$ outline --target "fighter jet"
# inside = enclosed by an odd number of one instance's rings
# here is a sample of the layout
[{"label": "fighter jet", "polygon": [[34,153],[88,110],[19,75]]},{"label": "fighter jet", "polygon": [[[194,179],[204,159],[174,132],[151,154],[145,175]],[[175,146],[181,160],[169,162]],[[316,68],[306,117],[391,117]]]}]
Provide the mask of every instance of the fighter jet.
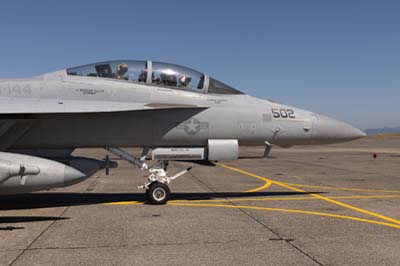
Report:
[{"label": "fighter jet", "polygon": [[[214,161],[238,159],[239,145],[265,145],[267,156],[272,145],[287,147],[298,145],[316,145],[349,141],[365,136],[363,132],[347,124],[319,114],[271,101],[252,97],[201,72],[182,66],[160,62],[129,60],[116,60],[74,67],[30,78],[18,79],[0,79],[0,194],[24,193],[70,185],[81,181],[103,168],[114,168],[116,164],[107,158],[103,160],[75,157],[70,154],[77,148],[104,148],[148,173],[148,178],[141,187],[145,189],[148,201],[153,204],[165,204],[170,196],[169,183],[191,169],[186,169],[172,176],[167,173],[168,161],[180,160],[191,161],[207,160]],[[140,157],[126,152],[125,147],[139,147],[144,149]],[[145,159],[150,149],[155,165],[149,165]]]}]

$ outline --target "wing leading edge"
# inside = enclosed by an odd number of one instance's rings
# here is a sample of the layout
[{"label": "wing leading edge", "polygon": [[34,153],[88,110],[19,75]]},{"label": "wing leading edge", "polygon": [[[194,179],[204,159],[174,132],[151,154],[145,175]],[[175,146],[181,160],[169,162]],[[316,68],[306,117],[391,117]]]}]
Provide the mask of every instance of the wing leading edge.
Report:
[{"label": "wing leading edge", "polygon": [[209,108],[205,106],[189,105],[184,104],[148,103],[115,102],[111,101],[93,101],[71,100],[38,99],[28,98],[0,98],[0,115],[15,114],[53,114],[66,113],[64,114],[73,113],[95,113],[118,112],[138,111],[149,110],[174,109],[205,109]]}]

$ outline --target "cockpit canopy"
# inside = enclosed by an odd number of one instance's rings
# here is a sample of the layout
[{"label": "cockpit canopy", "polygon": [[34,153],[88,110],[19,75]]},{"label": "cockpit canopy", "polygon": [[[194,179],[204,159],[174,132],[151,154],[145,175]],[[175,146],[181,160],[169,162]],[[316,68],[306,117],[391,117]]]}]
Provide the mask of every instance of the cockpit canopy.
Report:
[{"label": "cockpit canopy", "polygon": [[106,78],[154,86],[159,86],[185,90],[195,91],[204,93],[221,94],[243,94],[242,92],[197,71],[189,68],[177,65],[159,62],[145,61],[126,60],[124,61],[109,61],[69,68],[66,70],[68,75],[73,76],[80,76],[96,78]]}]

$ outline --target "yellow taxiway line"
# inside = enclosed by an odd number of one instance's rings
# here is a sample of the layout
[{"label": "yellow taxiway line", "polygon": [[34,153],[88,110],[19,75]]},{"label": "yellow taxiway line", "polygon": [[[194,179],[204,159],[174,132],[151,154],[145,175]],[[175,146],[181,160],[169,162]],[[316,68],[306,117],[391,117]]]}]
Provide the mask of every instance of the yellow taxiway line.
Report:
[{"label": "yellow taxiway line", "polygon": [[[290,196],[292,197],[280,197],[260,198],[256,197],[252,198],[235,198],[235,197],[227,199],[219,199],[189,200],[191,199],[183,200],[170,200],[170,202],[176,203],[180,203],[213,202],[238,202],[255,201],[253,202],[262,201],[308,201],[319,200],[319,199],[312,197],[294,197]],[[353,196],[333,196],[329,198],[334,199],[372,199],[389,198],[394,199],[399,198],[400,200],[400,195],[376,195],[362,196],[357,195]],[[229,197],[229,194],[228,196],[225,197]]]},{"label": "yellow taxiway line", "polygon": [[244,191],[246,193],[256,192],[262,190],[266,189],[272,185],[272,183],[269,179],[253,174],[249,173],[251,174],[249,176],[259,179],[265,182],[264,185],[261,186],[256,188]]},{"label": "yellow taxiway line", "polygon": [[248,209],[268,211],[273,211],[289,213],[294,213],[314,215],[343,219],[356,221],[368,223],[373,224],[382,225],[398,229],[400,229],[400,225],[384,222],[355,217],[342,215],[318,212],[301,210],[290,209],[274,208],[267,207],[249,206],[236,205],[214,204],[199,204],[183,203],[171,202],[167,205],[179,206],[204,207],[221,207],[225,208],[244,209]]},{"label": "yellow taxiway line", "polygon": [[[273,202],[274,201],[309,201],[320,200],[313,197],[282,197],[260,198],[239,198],[219,199],[189,200],[191,199],[179,200],[170,200],[169,203],[205,203],[209,202],[213,203],[224,202],[250,202],[269,201]],[[393,199],[397,198],[400,199],[400,195],[378,195],[362,196],[357,195],[353,196],[333,196],[329,198],[334,199],[373,199],[388,198]],[[104,205],[128,205],[141,204],[144,202],[138,201],[119,201],[117,202],[101,203]]]},{"label": "yellow taxiway line", "polygon": [[[169,201],[168,205],[177,206],[206,207],[213,207],[243,209],[248,209],[268,211],[314,215],[350,220],[374,224],[382,225],[398,229],[400,229],[400,221],[393,218],[389,217],[351,205],[335,200],[338,199],[360,199],[383,198],[400,198],[400,195],[394,195],[344,196],[338,196],[326,197],[313,193],[306,197],[283,197],[261,198],[240,198],[196,200],[173,200]],[[371,216],[387,221],[384,222],[356,217],[304,210],[276,208],[253,206],[220,204],[225,202],[272,201],[298,201],[301,200],[322,200]],[[226,169],[240,173],[260,180],[264,182],[264,184],[256,188],[244,191],[243,193],[249,193],[264,190],[271,186],[273,184],[286,188],[290,190],[302,193],[308,193],[298,187],[351,191],[370,192],[395,193],[400,193],[400,191],[392,190],[359,189],[355,188],[343,188],[323,186],[315,186],[299,184],[287,183],[274,180],[261,176],[233,167],[223,164],[217,162],[217,165]],[[119,202],[102,203],[104,205],[138,205],[143,204],[143,202],[137,201],[123,201]]]},{"label": "yellow taxiway line", "polygon": [[[370,211],[354,206],[335,200],[331,198],[325,197],[317,194],[311,193],[310,196],[341,206],[358,212],[378,218],[392,223],[400,225],[400,221],[396,219],[386,216]],[[282,182],[277,181],[269,179],[264,177],[258,176],[259,177],[271,181],[271,183],[288,189],[294,191],[302,193],[307,193],[307,192],[299,188],[294,187]],[[217,165],[229,170],[244,174],[244,175],[253,176],[251,177],[257,176],[257,175],[237,168],[226,165],[225,164],[217,163]]]},{"label": "yellow taxiway line", "polygon": [[285,182],[286,185],[288,185],[296,187],[313,188],[322,189],[336,190],[351,191],[367,192],[386,193],[400,193],[400,190],[388,190],[372,189],[368,189],[350,188],[335,187],[325,186],[318,186],[299,184],[293,183],[289,183]]},{"label": "yellow taxiway line", "polygon": [[[254,206],[240,205],[215,204],[211,203],[190,203],[190,201],[185,202],[176,200],[177,201],[171,201],[166,204],[171,206],[194,207],[215,207],[235,209],[248,209],[264,211],[271,211],[289,213],[304,214],[309,215],[313,215],[349,220],[361,222],[372,224],[381,225],[393,228],[400,229],[400,225],[384,222],[356,217],[319,212],[303,210],[265,207]],[[127,201],[125,202],[117,202],[103,203],[103,205],[142,205],[144,202],[132,201]]]}]

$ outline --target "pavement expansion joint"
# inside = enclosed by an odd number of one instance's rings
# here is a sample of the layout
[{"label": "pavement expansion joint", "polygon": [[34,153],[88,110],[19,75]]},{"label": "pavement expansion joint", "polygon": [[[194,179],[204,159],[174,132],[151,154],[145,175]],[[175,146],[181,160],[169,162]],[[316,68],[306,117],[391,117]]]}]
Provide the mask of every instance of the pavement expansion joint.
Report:
[{"label": "pavement expansion joint", "polygon": [[64,247],[37,247],[25,249],[20,249],[6,250],[9,251],[18,251],[22,250],[26,251],[45,250],[73,250],[96,249],[119,248],[132,248],[139,247],[162,246],[176,246],[199,245],[218,244],[239,243],[243,241],[237,240],[230,240],[228,241],[211,241],[189,242],[166,243],[145,243],[141,244],[107,245],[86,246]]},{"label": "pavement expansion joint", "polygon": [[[9,265],[10,266],[14,265],[24,254],[27,251],[32,247],[34,243],[44,235],[58,220],[56,219],[52,221],[51,221],[49,225],[34,238],[29,244],[26,248],[22,249],[21,253],[16,257],[15,258]],[[62,211],[58,217],[60,217],[61,218],[67,211],[70,207],[65,207]]]},{"label": "pavement expansion joint", "polygon": [[262,226],[271,233],[275,235],[278,238],[268,240],[278,240],[283,241],[291,247],[318,265],[324,266],[323,265],[323,264],[317,260],[314,256],[308,253],[293,243],[294,239],[286,238],[282,236],[282,234],[273,229],[255,216],[250,213],[244,209],[243,209],[239,207],[239,210],[249,217],[251,219]]}]

